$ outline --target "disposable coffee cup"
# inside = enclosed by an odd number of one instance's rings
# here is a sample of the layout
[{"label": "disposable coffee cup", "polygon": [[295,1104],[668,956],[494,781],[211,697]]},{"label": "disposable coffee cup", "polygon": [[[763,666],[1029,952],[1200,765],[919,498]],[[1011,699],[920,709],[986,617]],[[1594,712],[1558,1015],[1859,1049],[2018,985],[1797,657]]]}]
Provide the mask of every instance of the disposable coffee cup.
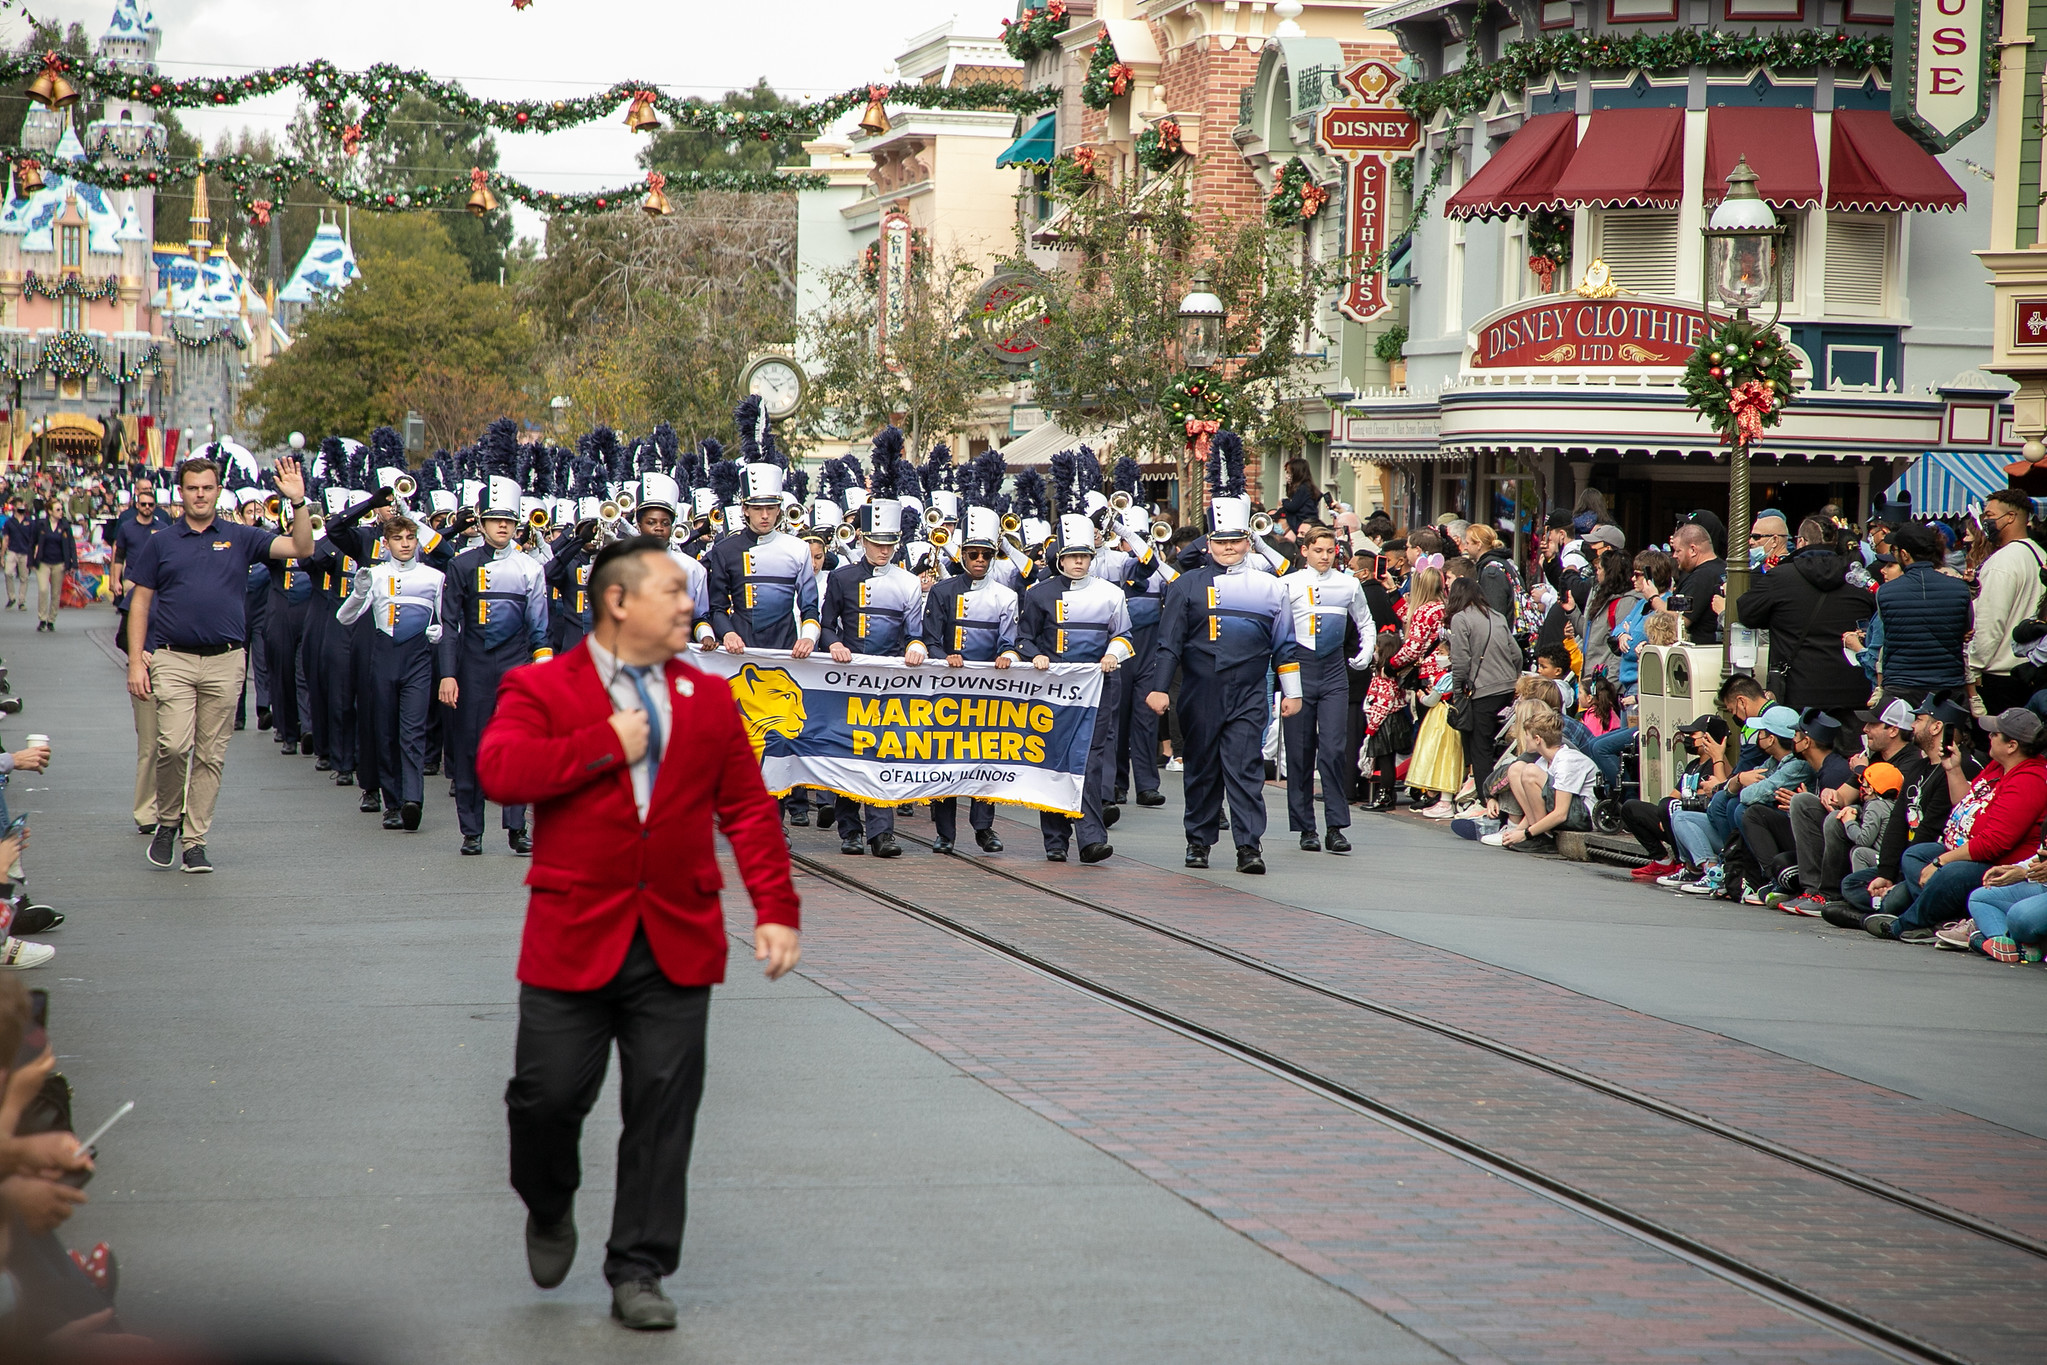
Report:
[{"label": "disposable coffee cup", "polygon": [[26,745],[31,748],[40,746],[47,750],[52,746],[49,736],[42,734],[32,734],[26,737]]}]

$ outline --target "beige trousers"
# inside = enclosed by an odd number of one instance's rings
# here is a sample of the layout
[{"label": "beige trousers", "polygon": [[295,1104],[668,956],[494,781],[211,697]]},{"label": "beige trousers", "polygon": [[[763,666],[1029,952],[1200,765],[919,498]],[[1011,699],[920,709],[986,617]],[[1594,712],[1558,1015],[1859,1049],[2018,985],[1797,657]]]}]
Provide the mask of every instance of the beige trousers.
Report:
[{"label": "beige trousers", "polygon": [[4,553],[4,562],[8,605],[13,606],[18,600],[26,601],[29,568],[28,555],[24,552],[9,550]]},{"label": "beige trousers", "polygon": [[156,821],[156,781],[158,730],[156,702],[154,698],[135,698],[130,696],[137,738],[137,755],[133,815],[137,825],[153,825]]},{"label": "beige trousers", "polygon": [[154,654],[150,674],[156,712],[155,817],[162,824],[183,823],[182,843],[186,848],[205,844],[217,799],[237,699],[243,684],[246,651],[239,647],[220,655],[202,656],[161,649]]},{"label": "beige trousers", "polygon": [[62,588],[66,575],[66,567],[62,564],[37,564],[35,568],[39,597],[38,608],[40,621],[53,624],[57,618]]}]

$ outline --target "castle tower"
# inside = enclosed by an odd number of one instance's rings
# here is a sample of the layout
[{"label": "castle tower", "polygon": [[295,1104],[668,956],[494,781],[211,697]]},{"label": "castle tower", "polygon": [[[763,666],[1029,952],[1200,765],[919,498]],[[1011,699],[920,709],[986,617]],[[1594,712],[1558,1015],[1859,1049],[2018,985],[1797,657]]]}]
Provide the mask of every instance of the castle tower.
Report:
[{"label": "castle tower", "polygon": [[202,172],[194,181],[188,245],[193,259],[202,264],[206,261],[210,250],[210,215],[205,176]]}]

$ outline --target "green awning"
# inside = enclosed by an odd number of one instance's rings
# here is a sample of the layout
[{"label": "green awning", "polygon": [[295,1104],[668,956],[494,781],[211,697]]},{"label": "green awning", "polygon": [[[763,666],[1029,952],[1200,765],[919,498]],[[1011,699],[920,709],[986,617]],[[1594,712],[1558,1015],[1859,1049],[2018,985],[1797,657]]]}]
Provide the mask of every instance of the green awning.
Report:
[{"label": "green awning", "polygon": [[1056,157],[1056,113],[1048,112],[1039,116],[996,160],[997,168],[1015,165],[1049,165]]}]

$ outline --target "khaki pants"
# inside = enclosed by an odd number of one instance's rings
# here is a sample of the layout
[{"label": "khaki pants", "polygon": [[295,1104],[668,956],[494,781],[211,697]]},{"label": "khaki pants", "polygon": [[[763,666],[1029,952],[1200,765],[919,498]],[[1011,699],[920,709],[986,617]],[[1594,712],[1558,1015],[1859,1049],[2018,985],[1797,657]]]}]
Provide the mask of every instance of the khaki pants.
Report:
[{"label": "khaki pants", "polygon": [[158,728],[155,698],[135,698],[130,696],[137,738],[137,755],[133,815],[137,825],[153,825],[156,821],[156,803]]},{"label": "khaki pants", "polygon": [[57,618],[62,587],[66,576],[66,567],[62,564],[37,564],[35,568],[39,597],[38,607],[40,621],[53,624]]},{"label": "khaki pants", "polygon": [[13,606],[17,600],[26,600],[29,567],[27,553],[9,550],[4,554],[4,563],[8,605]]},{"label": "khaki pants", "polygon": [[162,824],[183,823],[182,843],[187,848],[205,844],[217,798],[237,700],[243,684],[246,653],[238,647],[220,655],[203,656],[158,649],[149,670],[156,709],[155,817]]}]

